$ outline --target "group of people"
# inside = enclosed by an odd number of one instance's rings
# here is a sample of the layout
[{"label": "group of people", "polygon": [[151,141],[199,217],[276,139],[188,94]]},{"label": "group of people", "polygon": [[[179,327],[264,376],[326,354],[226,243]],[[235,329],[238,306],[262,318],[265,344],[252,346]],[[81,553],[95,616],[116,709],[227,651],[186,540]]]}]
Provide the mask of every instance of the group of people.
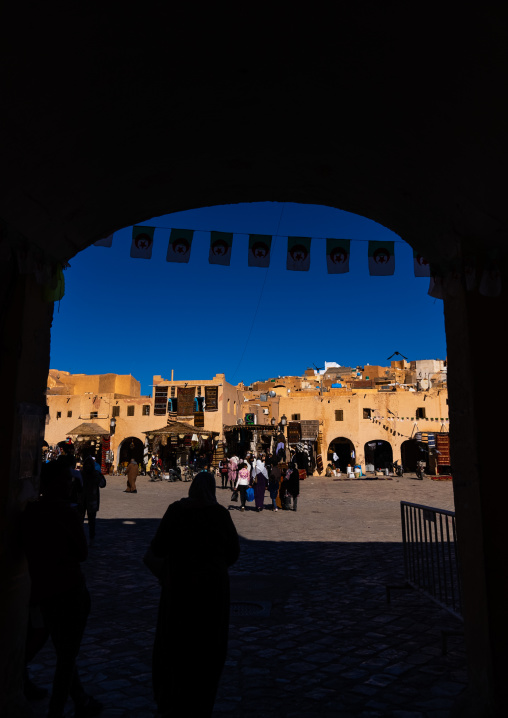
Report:
[{"label": "group of people", "polygon": [[[217,503],[215,479],[210,472],[201,472],[194,477],[187,497],[170,504],[145,555],[145,563],[159,580],[161,592],[153,652],[152,679],[159,717],[182,716],[211,716],[220,677],[226,659],[230,600],[228,568],[237,560],[240,551],[238,535],[228,510]],[[32,587],[30,616],[26,644],[26,665],[32,660],[51,635],[56,655],[56,665],[47,718],[63,718],[69,695],[73,701],[77,718],[100,715],[103,704],[87,693],[81,684],[76,662],[91,606],[91,599],[81,565],[87,559],[88,551],[81,512],[74,498],[78,478],[68,457],[43,465],[39,500],[29,503],[23,514],[20,534],[30,573]],[[46,692],[31,682],[26,671],[25,696],[32,698],[42,698]],[[83,466],[82,491],[87,491],[88,474],[96,470],[88,459]]]},{"label": "group of people", "polygon": [[284,510],[290,510],[297,511],[300,477],[297,465],[292,461],[287,464],[287,468],[283,468],[277,456],[268,456],[264,453],[257,458],[252,453],[248,453],[243,460],[235,456],[221,460],[219,467],[222,483],[222,490],[229,488],[233,490],[232,500],[237,500],[239,493],[240,501],[240,510],[245,511],[249,488],[253,490],[253,497],[256,511],[261,512],[264,508],[265,493],[268,489],[273,511]]}]

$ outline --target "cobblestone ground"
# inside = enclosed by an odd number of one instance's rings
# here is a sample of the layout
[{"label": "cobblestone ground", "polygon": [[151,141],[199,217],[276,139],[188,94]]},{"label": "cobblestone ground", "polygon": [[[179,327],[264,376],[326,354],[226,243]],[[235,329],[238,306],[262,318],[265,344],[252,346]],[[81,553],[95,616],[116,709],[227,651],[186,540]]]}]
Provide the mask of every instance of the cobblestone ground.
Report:
[{"label": "cobblestone ground", "polygon": [[[230,492],[217,489],[219,501],[230,509],[241,538],[241,557],[231,571],[232,601],[240,606],[249,601],[265,606],[265,615],[232,615],[228,658],[217,697],[214,717],[343,717],[444,718],[466,682],[465,657],[462,637],[449,637],[447,655],[441,653],[441,629],[460,630],[461,622],[416,591],[396,591],[387,605],[385,586],[404,580],[400,522],[400,499],[453,510],[451,482],[418,481],[406,476],[402,479],[346,481],[313,477],[302,482],[298,512],[238,511],[238,504],[229,504]],[[96,545],[92,548],[85,569],[93,604],[78,663],[86,689],[106,704],[103,716],[153,716],[150,665],[159,591],[158,585],[142,564],[143,554],[167,505],[187,493],[188,483],[150,483],[146,477],[138,479],[138,495],[125,494],[123,477],[110,477],[102,494]],[[40,685],[50,686],[54,665],[53,649],[49,643],[31,665],[31,676]],[[46,715],[47,701],[32,704],[37,717]]]}]

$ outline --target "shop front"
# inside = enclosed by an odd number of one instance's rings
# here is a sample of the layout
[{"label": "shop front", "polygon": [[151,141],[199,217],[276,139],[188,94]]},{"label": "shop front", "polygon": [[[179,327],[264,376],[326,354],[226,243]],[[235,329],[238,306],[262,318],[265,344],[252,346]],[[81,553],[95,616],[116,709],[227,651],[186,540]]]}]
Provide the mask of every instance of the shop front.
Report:
[{"label": "shop front", "polygon": [[74,445],[74,453],[78,462],[82,462],[86,456],[94,456],[97,463],[101,464],[101,470],[104,474],[108,473],[108,458],[110,447],[110,435],[108,430],[104,429],[99,425],[93,422],[85,422],[76,427],[66,435],[72,437]]},{"label": "shop front", "polygon": [[259,455],[263,453],[270,454],[275,453],[274,438],[279,431],[278,427],[269,425],[258,425],[260,424],[247,425],[223,426],[225,440],[225,450],[226,456],[236,456],[243,459],[249,451]]},{"label": "shop front", "polygon": [[148,438],[148,455],[153,460],[160,461],[164,471],[189,466],[195,469],[207,468],[213,465],[217,443],[218,432],[206,431],[182,422],[174,421],[169,421],[167,425],[159,429],[143,432]]}]

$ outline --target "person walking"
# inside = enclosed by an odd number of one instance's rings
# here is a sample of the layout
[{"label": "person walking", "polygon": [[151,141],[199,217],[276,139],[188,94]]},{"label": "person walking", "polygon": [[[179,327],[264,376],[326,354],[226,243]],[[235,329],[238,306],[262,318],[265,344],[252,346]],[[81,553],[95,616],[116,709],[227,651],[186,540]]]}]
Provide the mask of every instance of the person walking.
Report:
[{"label": "person walking", "polygon": [[224,458],[219,461],[219,472],[221,477],[221,481],[222,489],[227,489],[228,478],[229,464],[228,459]]},{"label": "person walking", "polygon": [[293,500],[293,511],[297,512],[297,505],[299,493],[300,480],[298,468],[294,464],[290,463],[288,471],[289,471],[289,476],[286,482],[286,489],[290,496]]},{"label": "person walking", "polygon": [[247,489],[250,484],[250,471],[247,467],[246,463],[242,462],[239,466],[236,482],[234,488],[239,490],[240,494],[241,510],[243,513],[245,510],[246,499]]},{"label": "person walking", "polygon": [[127,481],[126,493],[137,493],[136,483],[136,479],[139,473],[139,468],[138,464],[134,458],[132,458],[128,466],[126,471]]},{"label": "person walking", "polygon": [[260,513],[264,507],[264,497],[268,482],[268,475],[265,463],[266,456],[262,454],[260,459],[257,459],[254,464],[252,470],[252,481],[254,489],[254,497],[256,509]]},{"label": "person walking", "polygon": [[234,486],[236,482],[238,471],[238,466],[239,460],[237,456],[234,456],[229,458],[228,465],[228,477],[231,490],[233,490]]},{"label": "person walking", "polygon": [[281,470],[279,466],[274,462],[270,468],[269,475],[268,487],[270,495],[272,502],[272,511],[278,511],[277,502],[277,497],[279,492],[281,477]]},{"label": "person walking", "polygon": [[88,518],[89,544],[92,544],[95,538],[96,530],[96,516],[100,506],[100,486],[104,487],[106,482],[104,478],[100,472],[96,470],[94,457],[89,456],[85,458],[82,469],[83,485],[82,500],[79,509],[83,522],[86,514]]},{"label": "person walking", "polygon": [[152,674],[154,695],[159,716],[192,717],[206,718],[211,716],[220,677],[226,659],[229,623],[230,593],[228,567],[235,563],[239,555],[239,538],[229,512],[217,502],[215,481],[209,473],[201,472],[194,479],[189,489],[188,497],[170,504],[161,521],[144,561],[159,579],[162,586],[153,652]]}]

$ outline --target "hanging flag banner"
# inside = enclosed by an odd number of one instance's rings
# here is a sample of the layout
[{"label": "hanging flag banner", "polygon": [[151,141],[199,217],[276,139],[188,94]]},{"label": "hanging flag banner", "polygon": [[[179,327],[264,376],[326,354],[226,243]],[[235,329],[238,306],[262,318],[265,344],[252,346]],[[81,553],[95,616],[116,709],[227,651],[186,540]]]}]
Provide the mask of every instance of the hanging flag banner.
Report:
[{"label": "hanging flag banner", "polygon": [[298,271],[308,271],[310,268],[310,254],[311,238],[305,237],[288,237],[287,270]]},{"label": "hanging flag banner", "polygon": [[257,267],[269,267],[270,261],[270,256],[272,237],[267,235],[251,234],[249,237],[248,262],[248,266]]},{"label": "hanging flag banner", "polygon": [[94,242],[94,246],[112,247],[113,234],[112,234],[107,237],[98,241]]},{"label": "hanging flag banner", "polygon": [[385,242],[369,241],[368,253],[369,257],[369,273],[373,276],[386,276],[394,274],[395,265],[394,248],[394,241]]},{"label": "hanging flag banner", "polygon": [[229,266],[231,257],[233,238],[233,234],[213,231],[209,234],[211,235],[209,258],[209,263]]},{"label": "hanging flag banner", "polygon": [[349,272],[350,243],[350,239],[339,239],[327,238],[326,243],[326,256],[328,273],[345,273]]},{"label": "hanging flag banner", "polygon": [[413,249],[414,267],[414,277],[430,277],[430,267],[429,263],[420,253]]},{"label": "hanging flag banner", "polygon": [[136,226],[133,229],[131,249],[130,256],[134,258],[139,258],[150,259],[152,255],[154,227]]},{"label": "hanging flag banner", "polygon": [[172,229],[170,235],[167,252],[166,261],[171,262],[188,263],[190,258],[194,230],[176,229]]}]

